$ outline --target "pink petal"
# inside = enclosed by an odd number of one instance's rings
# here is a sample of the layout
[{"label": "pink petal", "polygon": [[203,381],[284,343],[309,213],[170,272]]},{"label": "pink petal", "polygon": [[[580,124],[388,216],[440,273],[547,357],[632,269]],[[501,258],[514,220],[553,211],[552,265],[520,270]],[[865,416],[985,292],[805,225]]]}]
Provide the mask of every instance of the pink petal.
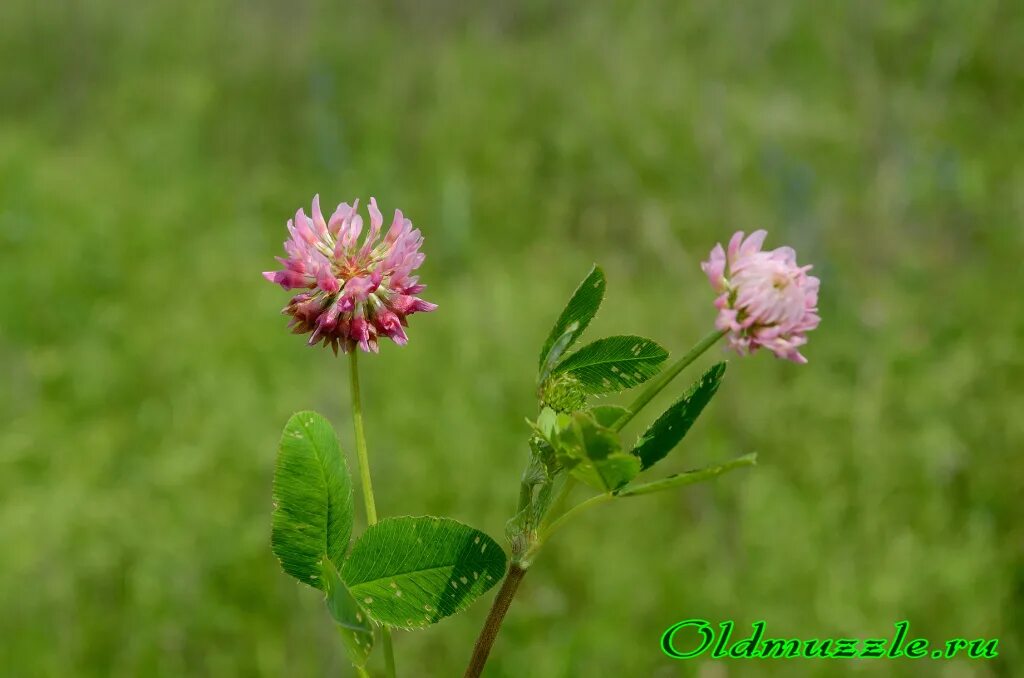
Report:
[{"label": "pink petal", "polygon": [[707,276],[712,287],[715,291],[722,292],[725,288],[725,275],[726,259],[724,251],[720,243],[715,245],[710,254],[709,260],[701,263],[701,267]]},{"label": "pink petal", "polygon": [[767,235],[767,230],[759,229],[744,240],[739,250],[739,257],[747,257],[760,251],[763,243]]},{"label": "pink petal", "polygon": [[328,234],[328,229],[320,208],[319,195],[317,194],[313,197],[312,208],[312,215],[315,231],[318,237],[323,238]]},{"label": "pink petal", "polygon": [[730,264],[734,262],[738,256],[741,244],[745,235],[743,231],[737,231],[730,240],[727,249],[727,257]]}]

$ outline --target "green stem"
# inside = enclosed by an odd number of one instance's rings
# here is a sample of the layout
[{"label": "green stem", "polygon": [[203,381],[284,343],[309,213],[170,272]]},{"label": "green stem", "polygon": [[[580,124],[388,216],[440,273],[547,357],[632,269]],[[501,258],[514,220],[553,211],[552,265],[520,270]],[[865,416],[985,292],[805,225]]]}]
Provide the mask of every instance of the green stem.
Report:
[{"label": "green stem", "polygon": [[539,527],[539,531],[543,532],[551,521],[552,516],[561,515],[570,494],[576,483],[575,477],[569,475],[560,489],[558,494],[551,504],[549,509],[543,518]]},{"label": "green stem", "polygon": [[546,540],[553,533],[572,518],[588,508],[607,502],[615,498],[615,495],[608,493],[593,496],[574,506],[554,520],[546,527],[541,530],[538,536],[538,542],[534,550],[539,550]]},{"label": "green stem", "polygon": [[688,366],[726,334],[725,330],[715,330],[703,338],[683,356],[649,383],[637,397],[627,410],[613,426],[613,430],[619,431],[684,369]]},{"label": "green stem", "polygon": [[532,500],[533,486],[528,482],[522,481],[520,485],[520,491],[517,509],[517,514],[522,511],[528,506]]},{"label": "green stem", "polygon": [[396,677],[396,670],[391,631],[388,626],[382,626],[382,642],[385,659],[385,665],[386,675],[392,678]]},{"label": "green stem", "polygon": [[621,498],[644,495],[684,486],[709,480],[725,473],[744,466],[754,466],[757,462],[757,453],[750,453],[725,463],[698,470],[675,474],[656,481],[635,485],[630,484],[620,490],[617,495]]},{"label": "green stem", "polygon": [[[367,525],[374,525],[377,521],[377,515],[372,486],[362,413],[362,408],[358,370],[358,348],[353,347],[350,353],[350,377],[351,399],[357,458],[366,513]],[[394,678],[396,674],[390,627],[382,626],[381,628],[386,668],[386,675],[390,678]]]},{"label": "green stem", "polygon": [[350,381],[353,421],[356,445],[356,450],[367,521],[368,526],[377,523],[377,517],[374,496],[372,487],[362,413],[362,408],[358,370],[358,348],[353,348],[350,353]]},{"label": "green stem", "polygon": [[370,678],[370,675],[365,668],[365,667],[357,665],[353,665],[356,671],[359,678]]}]

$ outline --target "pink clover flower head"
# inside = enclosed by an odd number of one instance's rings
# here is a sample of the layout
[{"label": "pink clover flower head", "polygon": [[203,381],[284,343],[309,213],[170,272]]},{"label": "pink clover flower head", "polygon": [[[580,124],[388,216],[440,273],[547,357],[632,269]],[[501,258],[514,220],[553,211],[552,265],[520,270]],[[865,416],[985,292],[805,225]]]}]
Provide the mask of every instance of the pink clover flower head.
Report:
[{"label": "pink clover flower head", "polygon": [[287,225],[290,236],[283,244],[287,257],[277,257],[283,269],[263,273],[263,277],[287,290],[301,290],[281,312],[290,317],[289,326],[295,334],[310,334],[309,345],[320,343],[345,352],[358,348],[367,352],[379,350],[378,339],[386,336],[399,345],[407,344],[406,326],[408,314],[435,311],[436,305],[416,297],[426,288],[412,274],[426,258],[419,250],[423,239],[421,233],[397,209],[388,232],[381,238],[383,217],[373,197],[369,204],[370,227],[360,244],[359,237],[363,229],[363,219],[358,213],[358,202],[340,204],[328,220],[323,217],[318,195],[313,197],[311,218],[301,208]]},{"label": "pink clover flower head", "polygon": [[719,293],[714,305],[719,309],[715,327],[728,333],[729,346],[740,355],[752,353],[763,346],[778,357],[801,363],[808,362],[798,349],[807,342],[806,333],[816,328],[820,321],[817,308],[819,279],[806,273],[813,267],[797,265],[795,251],[788,246],[769,251],[761,250],[767,231],[758,230],[745,237],[743,230],[734,234],[725,250],[720,243],[714,247],[708,260],[700,264],[714,290]]}]

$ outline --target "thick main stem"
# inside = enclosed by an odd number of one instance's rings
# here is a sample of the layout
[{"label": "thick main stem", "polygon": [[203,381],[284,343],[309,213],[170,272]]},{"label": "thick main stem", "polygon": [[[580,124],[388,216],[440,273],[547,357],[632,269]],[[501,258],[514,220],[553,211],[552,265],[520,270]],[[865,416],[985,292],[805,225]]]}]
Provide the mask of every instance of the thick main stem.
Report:
[{"label": "thick main stem", "polygon": [[[354,347],[350,352],[350,379],[351,399],[357,459],[366,514],[367,524],[372,525],[377,522],[377,515],[371,479],[362,413],[362,409],[358,371],[358,349]],[[393,678],[396,674],[390,627],[382,626],[382,641],[385,658],[387,676]]]},{"label": "thick main stem", "polygon": [[476,642],[472,656],[463,678],[478,678],[482,672],[506,614],[521,582],[527,570],[520,567],[517,563],[512,563],[500,590],[495,598],[485,623]]}]

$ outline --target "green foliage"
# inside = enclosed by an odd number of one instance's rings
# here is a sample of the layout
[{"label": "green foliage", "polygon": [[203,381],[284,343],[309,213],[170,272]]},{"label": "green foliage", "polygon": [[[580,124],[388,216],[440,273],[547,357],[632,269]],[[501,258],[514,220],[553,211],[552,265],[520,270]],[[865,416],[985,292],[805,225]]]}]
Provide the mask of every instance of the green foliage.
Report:
[{"label": "green foliage", "polygon": [[638,336],[625,335],[609,337],[592,342],[561,361],[552,371],[553,375],[569,374],[576,379],[581,389],[592,395],[606,394],[630,388],[642,383],[656,374],[668,356],[668,352],[654,341]]},{"label": "green foliage", "polygon": [[304,411],[295,414],[289,419],[282,434],[274,479],[271,545],[285,572],[302,582],[324,591],[328,610],[336,622],[347,653],[354,664],[361,666],[365,664],[373,646],[373,632],[368,619],[351,597],[338,573],[349,545],[353,524],[353,505],[351,479],[334,430],[327,420],[316,412]]},{"label": "green foliage", "polygon": [[627,408],[614,405],[602,405],[590,408],[589,413],[599,425],[608,428],[613,428],[618,421],[630,411]]},{"label": "green foliage", "polygon": [[323,559],[321,580],[323,581],[328,610],[335,621],[349,657],[354,665],[364,666],[372,650],[374,642],[373,627],[366,613],[353,598],[341,578],[335,565],[328,559]]},{"label": "green foliage", "polygon": [[606,282],[603,272],[596,264],[575,291],[553,327],[540,352],[539,365],[540,381],[544,381],[551,370],[561,357],[575,342],[588,326],[598,311],[604,295]]},{"label": "green foliage", "polygon": [[286,572],[300,581],[323,590],[322,561],[326,556],[335,566],[340,566],[351,536],[353,521],[353,506],[351,480],[335,433],[329,422],[315,412],[306,411],[295,414],[288,420],[281,438],[273,486],[272,549]]},{"label": "green foliage", "polygon": [[707,370],[678,401],[672,405],[649,427],[639,439],[633,449],[633,453],[641,459],[643,469],[647,469],[667,455],[682,440],[705,407],[716,393],[726,370],[726,362],[719,362]]},{"label": "green foliage", "polygon": [[[700,670],[663,657],[655,634],[688,610],[741,620],[765,619],[779,636],[891,632],[893,619],[911,618],[913,633],[936,640],[972,633],[1005,639],[998,660],[934,666],[951,673],[1014,676],[1024,658],[1024,537],[1024,367],[1024,305],[997,291],[1023,289],[1022,194],[1024,4],[1017,2],[648,2],[328,3],[7,0],[0,7],[0,403],[0,602],[0,666],[4,675],[91,678],[344,675],[345,655],[318,593],[285,577],[268,547],[269,493],[280,427],[297,408],[329,412],[347,448],[343,365],[283,331],[286,294],[258,277],[281,252],[285,221],[318,190],[325,206],[375,194],[386,214],[400,206],[425,236],[422,279],[439,311],[410,318],[410,345],[362,362],[378,504],[385,515],[452,512],[495,537],[508,517],[524,452],[522,414],[532,414],[538,346],[592,261],[600,261],[613,287],[581,342],[619,332],[647,333],[676,354],[707,330],[715,312],[698,261],[737,228],[766,227],[771,247],[790,244],[822,280],[822,328],[810,336],[806,367],[759,355],[730,362],[729,380],[678,453],[658,463],[655,477],[707,465],[749,448],[761,452],[757,472],[628,501],[564,529],[528,575],[488,665],[493,676],[653,676]],[[403,676],[460,676],[484,611],[484,601],[422,634],[396,635]],[[860,678],[883,667],[857,662],[716,664],[732,676]],[[934,667],[884,661],[891,678],[918,678]],[[633,423],[628,443],[679,394]]]},{"label": "green foliage", "polygon": [[423,517],[399,517],[385,519],[371,526],[359,537],[342,569],[342,576],[358,603],[378,622],[406,629],[422,628],[461,611],[500,580],[505,571],[506,557],[500,546],[486,534],[449,518]]},{"label": "green foliage", "polygon": [[571,419],[567,413],[557,411],[550,407],[542,408],[534,425],[535,430],[542,436],[549,440],[554,436],[559,429],[565,427]]},{"label": "green foliage", "polygon": [[579,479],[591,486],[606,492],[615,490],[627,483],[640,472],[640,460],[635,456],[623,451],[618,433],[609,428],[602,426],[586,413],[577,412],[553,437],[556,452],[563,466],[568,469]]},{"label": "green foliage", "polygon": [[676,488],[712,479],[727,472],[738,468],[755,465],[757,458],[756,453],[751,453],[720,465],[710,466],[703,469],[671,475],[663,479],[653,482],[627,486],[619,490],[616,494],[620,497],[628,497],[654,493]]}]

